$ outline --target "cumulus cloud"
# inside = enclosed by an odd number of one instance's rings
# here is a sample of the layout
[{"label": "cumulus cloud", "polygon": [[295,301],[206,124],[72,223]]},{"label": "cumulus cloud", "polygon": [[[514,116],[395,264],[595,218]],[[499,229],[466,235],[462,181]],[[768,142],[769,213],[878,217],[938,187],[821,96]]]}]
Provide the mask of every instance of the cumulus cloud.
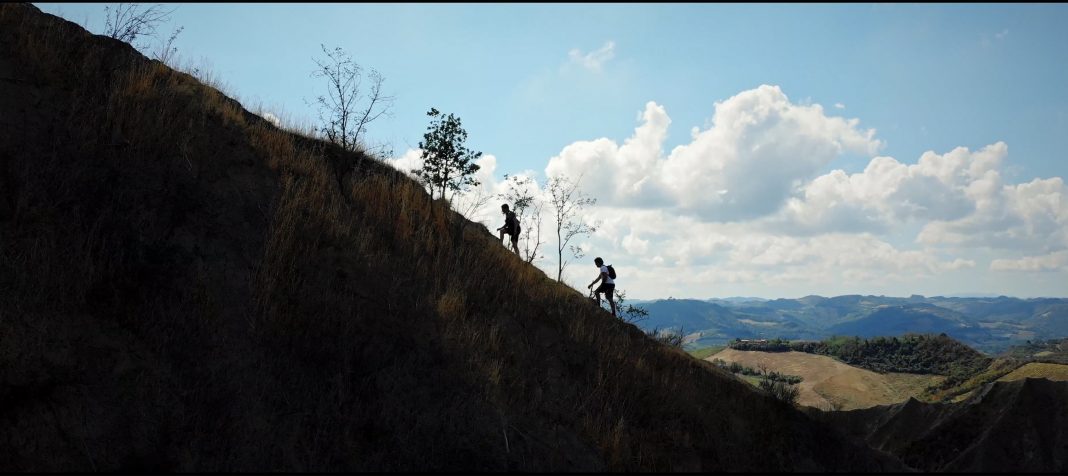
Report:
[{"label": "cumulus cloud", "polygon": [[1068,249],[1068,189],[1061,178],[1035,179],[1027,183],[1012,185],[1001,185],[996,173],[991,172],[988,180],[975,183],[968,190],[976,199],[976,212],[958,220],[933,222],[925,225],[918,238],[920,242],[930,244],[946,244],[1007,249],[1025,249],[1049,252]]},{"label": "cumulus cloud", "polygon": [[671,206],[709,221],[745,220],[769,214],[779,209],[801,184],[810,180],[826,164],[844,153],[873,154],[882,147],[882,142],[874,138],[875,129],[860,130],[858,120],[827,116],[820,105],[801,105],[792,103],[778,86],[763,86],[743,92],[715,105],[710,127],[704,130],[693,129],[689,143],[678,146],[665,156],[662,147],[671,121],[663,107],[650,100],[642,115],[642,123],[621,146],[608,138],[571,143],[548,163],[546,175],[585,176],[584,187],[610,204],[634,206]]},{"label": "cumulus cloud", "polygon": [[975,152],[959,147],[943,155],[925,152],[916,164],[906,165],[890,157],[875,157],[862,172],[850,175],[838,169],[818,177],[805,185],[803,195],[789,200],[783,214],[785,226],[807,231],[879,231],[911,221],[949,221],[963,219],[973,213],[999,181],[998,169],[1007,154],[1007,144],[999,142]]},{"label": "cumulus cloud", "polygon": [[[656,209],[597,208],[590,215],[605,218],[613,225],[603,227],[585,244],[616,264],[622,288],[646,295],[706,296],[723,295],[725,289],[802,289],[802,294],[838,292],[857,292],[874,293],[881,289],[912,286],[920,279],[934,279],[945,274],[975,268],[976,260],[942,253],[934,249],[902,249],[873,234],[834,233],[799,237],[762,231],[752,223],[708,223]],[[564,275],[573,282],[592,279],[582,267]]]},{"label": "cumulus cloud", "polygon": [[1041,256],[1031,256],[1018,259],[996,259],[991,262],[990,269],[994,271],[1060,271],[1068,268],[1068,250],[1064,250]]},{"label": "cumulus cloud", "polygon": [[610,40],[605,43],[602,47],[598,49],[585,54],[578,49],[573,49],[569,51],[568,56],[571,62],[579,65],[591,71],[600,72],[604,64],[614,57],[615,43]]},{"label": "cumulus cloud", "polygon": [[406,173],[410,176],[414,177],[414,171],[422,168],[423,162],[421,158],[422,150],[418,149],[410,148],[401,155],[402,156],[386,159],[385,162],[391,165],[398,170]]},{"label": "cumulus cloud", "polygon": [[262,117],[269,122],[275,126],[280,128],[281,121],[277,116],[270,112],[265,112]]},{"label": "cumulus cloud", "polygon": [[[1068,190],[1060,176],[1015,184],[1003,183],[1002,170],[1009,158],[1009,146],[1001,141],[975,149],[961,147],[902,159],[878,155],[883,146],[872,130],[859,127],[859,121],[830,115],[818,104],[793,104],[777,86],[760,86],[717,103],[705,128],[693,128],[687,141],[667,152],[664,147],[672,122],[665,108],[651,100],[642,108],[634,131],[621,141],[603,137],[574,142],[549,159],[544,176],[582,177],[581,188],[599,201],[577,218],[599,225],[597,232],[576,242],[592,256],[602,256],[619,270],[621,287],[631,298],[719,296],[737,294],[773,296],[848,293],[924,294],[963,291],[1014,293],[1011,289],[952,288],[978,274],[975,269],[1015,273],[1020,283],[1051,281],[1050,273],[1068,273]],[[502,194],[508,187],[498,175],[497,159],[487,153],[480,162],[480,186],[459,201]],[[465,214],[492,229],[499,225],[499,200],[492,200]],[[838,158],[848,154],[868,155],[869,164],[860,172],[826,171]],[[586,261],[572,259],[564,274],[565,283],[582,283],[594,278]],[[390,161],[407,171],[420,166],[419,150],[409,150]],[[538,262],[548,275],[555,276],[554,257]],[[547,205],[542,219],[550,223]],[[517,174],[534,178],[532,170]],[[1024,273],[1043,273],[1041,279]]]}]

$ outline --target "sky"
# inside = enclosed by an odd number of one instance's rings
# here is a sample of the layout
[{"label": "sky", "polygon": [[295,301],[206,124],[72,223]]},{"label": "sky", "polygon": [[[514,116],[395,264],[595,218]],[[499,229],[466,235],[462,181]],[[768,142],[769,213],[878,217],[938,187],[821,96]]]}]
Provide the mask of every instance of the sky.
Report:
[{"label": "sky", "polygon": [[[250,111],[279,118],[283,126],[305,129],[318,123],[313,98],[325,93],[325,81],[310,75],[324,47],[343,47],[357,63],[384,75],[383,90],[396,98],[388,116],[368,125],[367,142],[393,150],[385,160],[405,170],[419,166],[419,147],[431,107],[460,116],[471,149],[482,152],[479,188],[456,200],[456,207],[493,230],[503,222],[496,194],[506,191],[505,174],[531,178],[541,187],[551,175],[580,178],[580,191],[598,200],[578,217],[598,230],[573,240],[587,255],[569,259],[563,280],[581,290],[598,275],[591,258],[599,255],[618,270],[618,286],[630,298],[799,297],[812,294],[949,295],[1068,296],[1068,91],[1068,4],[958,4],[166,4],[175,11],[158,30],[164,40],[179,25],[177,66],[209,72]],[[38,4],[34,4],[99,34],[104,30],[104,4]],[[546,256],[536,264],[556,277],[555,238],[542,245]],[[160,40],[135,40],[147,54],[157,50]],[[545,213],[541,222],[547,236],[553,220]],[[475,208],[478,196],[494,198]]]}]

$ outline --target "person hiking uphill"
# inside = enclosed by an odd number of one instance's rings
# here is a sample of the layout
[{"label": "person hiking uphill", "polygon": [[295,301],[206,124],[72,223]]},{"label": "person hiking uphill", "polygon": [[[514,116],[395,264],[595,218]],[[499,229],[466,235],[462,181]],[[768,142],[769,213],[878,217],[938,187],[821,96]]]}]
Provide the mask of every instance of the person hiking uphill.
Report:
[{"label": "person hiking uphill", "polygon": [[502,212],[505,216],[505,224],[497,230],[503,243],[504,234],[509,234],[512,248],[516,255],[519,256],[520,252],[518,248],[518,242],[520,230],[520,226],[514,212],[510,211],[507,204],[502,204],[501,208]]},{"label": "person hiking uphill", "polygon": [[613,317],[617,317],[616,306],[614,302],[614,292],[615,284],[611,274],[615,274],[614,271],[610,273],[609,266],[604,266],[602,258],[598,257],[594,259],[594,264],[599,268],[600,272],[598,277],[587,287],[591,289],[599,280],[603,283],[593,292],[596,295],[598,307],[600,304],[600,294],[604,292],[612,310]]}]

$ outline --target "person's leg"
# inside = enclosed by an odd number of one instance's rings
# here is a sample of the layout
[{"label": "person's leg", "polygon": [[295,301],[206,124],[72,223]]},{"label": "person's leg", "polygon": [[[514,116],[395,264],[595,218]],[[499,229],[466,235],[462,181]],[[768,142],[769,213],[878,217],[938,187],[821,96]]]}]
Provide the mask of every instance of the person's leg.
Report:
[{"label": "person's leg", "polygon": [[597,303],[599,308],[601,304],[601,294],[604,293],[606,298],[610,298],[611,294],[607,287],[603,282],[595,290],[595,294],[597,297]]},{"label": "person's leg", "polygon": [[516,255],[519,256],[520,252],[518,246],[518,236],[513,236],[512,240],[511,241],[512,247]]},{"label": "person's leg", "polygon": [[606,291],[606,298],[610,304],[611,309],[614,317],[618,317],[616,311],[616,306],[614,302],[613,294],[613,290],[610,290]]}]

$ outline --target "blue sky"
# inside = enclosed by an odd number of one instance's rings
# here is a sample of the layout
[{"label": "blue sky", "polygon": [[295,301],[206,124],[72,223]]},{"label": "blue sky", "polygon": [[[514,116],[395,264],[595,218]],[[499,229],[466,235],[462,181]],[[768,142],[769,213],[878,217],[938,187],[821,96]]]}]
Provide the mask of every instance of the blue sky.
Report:
[{"label": "blue sky", "polygon": [[[323,4],[176,4],[172,19],[160,31],[185,26],[176,43],[183,61],[207,65],[250,110],[261,106],[292,123],[314,122],[314,110],[304,103],[321,92],[322,80],[309,76],[321,44],[346,48],[360,65],[382,72],[386,91],[396,97],[392,115],[369,126],[370,141],[390,144],[399,158],[415,149],[427,124],[425,111],[432,107],[459,115],[470,135],[468,146],[492,156],[486,190],[498,191],[502,174],[527,171],[541,183],[549,171],[576,174],[642,161],[650,179],[643,190],[618,188],[628,178],[612,176],[586,190],[602,202],[588,219],[608,222],[583,244],[612,258],[631,280],[631,297],[799,296],[809,294],[924,294],[983,293],[1028,296],[1068,294],[1068,211],[1062,178],[1068,175],[1068,95],[1068,5],[1022,5],[518,4]],[[99,33],[103,28],[104,4],[35,4]],[[578,287],[592,279],[590,270],[571,267],[568,281]],[[845,270],[838,248],[870,250],[850,258],[857,265]],[[721,185],[726,201],[691,197]],[[739,148],[743,144],[778,150],[780,155],[754,155]],[[752,111],[783,111],[744,127]],[[860,176],[879,156],[896,162]],[[645,146],[615,155],[628,139]],[[700,178],[689,182],[681,172],[683,163]],[[938,157],[919,168],[920,157],[929,150]],[[810,151],[802,160],[793,156],[790,146]],[[695,128],[709,136],[699,141],[690,131]],[[481,218],[497,226],[491,209]],[[541,267],[555,270],[555,261],[546,258]],[[746,134],[763,137],[749,145]]]}]

